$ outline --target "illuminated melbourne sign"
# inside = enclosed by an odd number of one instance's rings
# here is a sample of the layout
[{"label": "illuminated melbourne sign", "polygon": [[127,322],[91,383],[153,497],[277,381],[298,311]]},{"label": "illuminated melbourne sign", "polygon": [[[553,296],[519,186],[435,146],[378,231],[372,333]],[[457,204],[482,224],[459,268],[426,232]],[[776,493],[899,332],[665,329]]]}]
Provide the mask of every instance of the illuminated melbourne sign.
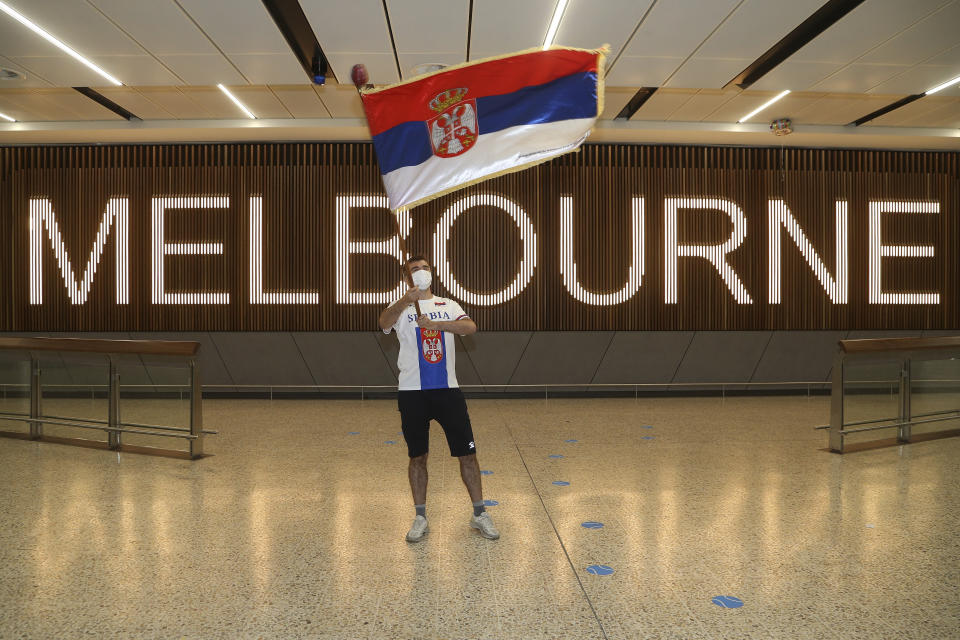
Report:
[{"label": "illuminated melbourne sign", "polygon": [[[451,195],[410,212],[392,213],[379,190],[346,189],[322,167],[310,168],[322,177],[314,183],[283,166],[266,176],[248,170],[243,180],[219,169],[209,189],[188,191],[175,180],[145,180],[122,168],[112,177],[102,171],[79,199],[65,190],[85,168],[65,169],[9,181],[4,194],[5,248],[13,259],[4,276],[4,330],[362,330],[374,328],[377,311],[404,293],[397,228],[409,246],[429,256],[435,266],[435,292],[459,300],[481,324],[494,329],[739,329],[949,328],[957,324],[958,211],[946,183],[937,188],[921,175],[903,181],[901,197],[885,186],[874,197],[864,185],[824,185],[823,176],[799,175],[795,184],[772,189],[761,172],[706,170],[692,183],[678,170],[548,166]],[[621,179],[604,178],[603,169]]]},{"label": "illuminated melbourne sign", "polygon": [[[485,194],[461,198],[448,207],[435,228],[432,246],[437,275],[449,293],[468,305],[496,306],[515,298],[531,283],[537,264],[537,233],[528,215],[520,206],[503,196]],[[678,303],[677,266],[681,258],[700,258],[708,262],[738,304],[752,304],[754,300],[725,256],[741,246],[747,235],[747,219],[737,203],[718,198],[669,198],[664,201],[665,219],[664,303]],[[59,268],[63,286],[72,305],[85,304],[111,230],[115,226],[116,304],[129,304],[129,201],[117,196],[108,202],[80,282],[76,278],[71,260],[62,240],[54,209],[48,198],[35,198],[30,200],[30,304],[43,304],[43,271],[41,254],[45,231]],[[448,256],[449,233],[458,217],[481,203],[504,210],[516,224],[524,255],[514,279],[502,290],[489,293],[472,292],[457,281]],[[834,304],[846,304],[848,293],[847,202],[836,202],[835,275],[830,272],[783,200],[769,200],[769,304],[781,303],[781,235],[789,236]],[[185,305],[230,304],[230,292],[168,292],[164,282],[165,256],[218,255],[225,253],[223,243],[166,243],[164,237],[164,215],[167,209],[228,209],[230,197],[209,195],[188,197],[166,196],[153,198],[151,235],[152,303]],[[335,255],[337,270],[336,302],[342,304],[390,304],[406,290],[400,281],[390,290],[375,292],[354,292],[348,275],[352,255],[383,254],[397,261],[399,271],[401,256],[397,235],[377,242],[356,242],[349,239],[350,213],[353,206],[388,208],[385,195],[337,196],[337,229]],[[577,279],[577,264],[573,258],[572,197],[562,196],[560,270],[565,288],[572,297],[587,305],[608,306],[625,303],[639,291],[644,273],[644,197],[634,197],[630,230],[631,262],[624,285],[615,292],[589,292]],[[891,293],[882,291],[882,257],[935,257],[933,245],[890,245],[881,243],[880,216],[884,213],[939,213],[938,202],[870,202],[869,303],[874,304],[940,304],[939,293]],[[320,291],[263,292],[262,196],[249,197],[249,304],[319,304]],[[680,208],[721,212],[730,218],[733,229],[728,239],[718,244],[681,244],[677,238],[677,213]],[[410,212],[399,213],[399,228],[406,238],[413,224]]]}]

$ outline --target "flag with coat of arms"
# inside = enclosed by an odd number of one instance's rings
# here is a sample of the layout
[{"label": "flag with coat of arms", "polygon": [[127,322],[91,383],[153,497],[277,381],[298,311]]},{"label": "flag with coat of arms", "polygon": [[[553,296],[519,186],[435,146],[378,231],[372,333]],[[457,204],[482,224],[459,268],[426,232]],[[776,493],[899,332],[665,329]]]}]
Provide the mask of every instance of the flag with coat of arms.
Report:
[{"label": "flag with coat of arms", "polygon": [[383,88],[361,90],[361,95],[391,209],[407,209],[452,191],[506,173],[518,171],[577,149],[586,139],[603,108],[603,71],[604,51],[555,47],[533,50],[458,65]]}]

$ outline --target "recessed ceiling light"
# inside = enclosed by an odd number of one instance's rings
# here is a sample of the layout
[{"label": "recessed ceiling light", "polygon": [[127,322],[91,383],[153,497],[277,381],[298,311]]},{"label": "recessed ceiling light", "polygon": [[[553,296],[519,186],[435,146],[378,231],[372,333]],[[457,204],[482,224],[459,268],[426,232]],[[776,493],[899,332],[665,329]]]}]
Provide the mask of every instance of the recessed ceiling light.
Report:
[{"label": "recessed ceiling light", "polygon": [[543,49],[547,49],[553,42],[567,4],[569,0],[557,0],[557,4],[543,44]]},{"label": "recessed ceiling light", "polygon": [[773,98],[763,104],[755,110],[740,118],[736,123],[743,123],[752,117],[778,101],[791,92],[788,90],[784,90]]},{"label": "recessed ceiling light", "polygon": [[218,88],[231,99],[235,105],[239,107],[248,117],[252,119],[256,119],[256,116],[241,102],[222,84],[217,84]]},{"label": "recessed ceiling light", "polygon": [[410,75],[412,76],[416,76],[424,74],[431,73],[442,70],[448,65],[441,63],[420,63],[411,68]]},{"label": "recessed ceiling light", "polygon": [[960,83],[960,76],[959,76],[951,80],[926,91],[924,95],[930,95],[937,92],[947,88],[955,84]]},{"label": "recessed ceiling light", "polygon": [[2,119],[11,122],[15,122],[17,121],[13,118],[2,113],[0,113],[0,119]]},{"label": "recessed ceiling light", "polygon": [[121,87],[124,84],[86,58],[5,3],[0,0],[0,10],[13,18],[35,33],[80,62],[106,79],[113,84]]}]

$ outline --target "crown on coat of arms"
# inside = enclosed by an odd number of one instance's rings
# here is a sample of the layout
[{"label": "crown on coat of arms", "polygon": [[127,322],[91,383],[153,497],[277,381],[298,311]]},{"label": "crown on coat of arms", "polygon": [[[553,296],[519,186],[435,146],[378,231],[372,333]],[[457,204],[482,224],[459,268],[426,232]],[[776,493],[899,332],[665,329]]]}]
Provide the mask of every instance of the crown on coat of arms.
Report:
[{"label": "crown on coat of arms", "polygon": [[454,104],[461,101],[468,91],[468,88],[449,89],[435,96],[428,104],[431,109],[438,113],[442,112]]}]

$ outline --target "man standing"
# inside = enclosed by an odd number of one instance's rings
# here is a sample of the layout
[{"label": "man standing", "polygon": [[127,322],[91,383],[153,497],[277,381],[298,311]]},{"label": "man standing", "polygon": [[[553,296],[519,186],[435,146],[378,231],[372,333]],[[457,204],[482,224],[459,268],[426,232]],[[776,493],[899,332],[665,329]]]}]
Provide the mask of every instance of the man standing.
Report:
[{"label": "man standing", "polygon": [[[429,263],[423,256],[417,255],[407,259],[404,278],[410,288],[402,298],[384,310],[379,317],[379,326],[386,334],[395,329],[400,345],[398,364],[399,372],[398,401],[403,434],[408,447],[409,461],[408,474],[416,512],[414,522],[405,539],[410,542],[419,542],[429,530],[425,513],[430,419],[436,420],[444,430],[451,455],[459,459],[461,476],[473,503],[473,515],[469,524],[487,539],[497,539],[500,535],[484,507],[480,471],[476,456],[476,448],[465,401],[456,379],[454,334],[467,335],[477,332],[476,325],[455,301],[434,296],[430,289],[432,277]],[[422,315],[417,315],[414,303],[418,301]]]}]

